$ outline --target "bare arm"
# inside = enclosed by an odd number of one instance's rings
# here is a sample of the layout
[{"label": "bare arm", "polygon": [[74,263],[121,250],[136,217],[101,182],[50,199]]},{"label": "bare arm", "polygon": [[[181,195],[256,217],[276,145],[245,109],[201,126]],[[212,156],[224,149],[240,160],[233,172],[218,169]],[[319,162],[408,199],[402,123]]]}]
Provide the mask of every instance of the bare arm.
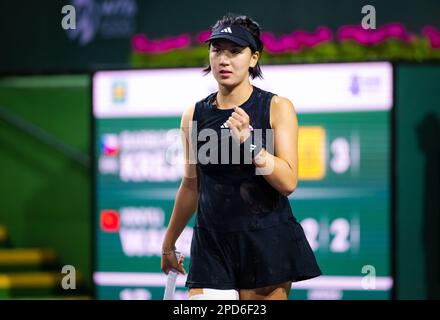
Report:
[{"label": "bare arm", "polygon": [[194,106],[192,106],[183,113],[181,120],[181,133],[184,155],[184,175],[177,193],[176,196],[172,213],[165,236],[163,241],[162,248],[165,252],[175,248],[175,243],[196,210],[197,206],[198,193],[197,186],[197,177],[196,166],[191,156],[191,152],[194,150],[190,139],[191,127],[191,123],[194,111]]},{"label": "bare arm", "polygon": [[298,153],[297,149],[298,141],[298,124],[296,112],[292,103],[287,99],[282,97],[274,96],[271,105],[271,116],[272,128],[274,131],[274,151],[275,155],[271,154],[264,149],[259,153],[254,162],[258,170],[265,172],[263,176],[269,184],[270,184],[281,193],[286,196],[292,193],[297,188],[298,174]]}]

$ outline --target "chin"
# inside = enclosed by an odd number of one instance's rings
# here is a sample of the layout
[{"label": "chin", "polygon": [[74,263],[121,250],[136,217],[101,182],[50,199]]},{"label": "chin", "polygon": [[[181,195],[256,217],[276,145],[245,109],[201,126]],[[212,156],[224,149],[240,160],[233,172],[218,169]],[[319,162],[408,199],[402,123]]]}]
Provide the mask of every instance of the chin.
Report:
[{"label": "chin", "polygon": [[226,79],[218,78],[216,79],[218,83],[218,84],[226,86],[233,86],[237,85],[237,81],[236,81],[233,79]]}]

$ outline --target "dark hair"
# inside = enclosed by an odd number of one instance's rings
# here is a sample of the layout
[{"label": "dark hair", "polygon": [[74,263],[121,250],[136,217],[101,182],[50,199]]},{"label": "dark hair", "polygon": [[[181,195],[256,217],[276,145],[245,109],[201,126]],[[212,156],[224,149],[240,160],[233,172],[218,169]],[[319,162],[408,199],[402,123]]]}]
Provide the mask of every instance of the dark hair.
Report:
[{"label": "dark hair", "polygon": [[[261,29],[258,23],[247,16],[243,15],[237,15],[229,13],[216,22],[214,26],[212,27],[212,31],[224,25],[238,25],[244,28],[252,34],[255,40],[257,45],[257,49],[260,53],[260,57],[263,50],[263,44],[260,38]],[[262,72],[258,61],[254,68],[249,67],[249,73],[252,78],[253,79],[257,77],[263,79]],[[209,65],[203,69],[204,75],[208,74],[211,70],[211,66]],[[250,48],[253,54],[255,51],[251,48]]]}]

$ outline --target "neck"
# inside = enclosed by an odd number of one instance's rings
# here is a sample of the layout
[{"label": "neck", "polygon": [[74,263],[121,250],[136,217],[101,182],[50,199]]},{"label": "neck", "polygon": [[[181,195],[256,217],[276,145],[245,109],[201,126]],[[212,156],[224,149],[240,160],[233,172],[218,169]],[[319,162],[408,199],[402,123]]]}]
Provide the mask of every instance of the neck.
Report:
[{"label": "neck", "polygon": [[217,106],[221,106],[222,109],[227,109],[235,107],[240,105],[248,99],[251,94],[253,89],[252,85],[249,81],[244,81],[240,84],[234,87],[226,87],[219,84],[219,88],[216,99],[217,101]]}]

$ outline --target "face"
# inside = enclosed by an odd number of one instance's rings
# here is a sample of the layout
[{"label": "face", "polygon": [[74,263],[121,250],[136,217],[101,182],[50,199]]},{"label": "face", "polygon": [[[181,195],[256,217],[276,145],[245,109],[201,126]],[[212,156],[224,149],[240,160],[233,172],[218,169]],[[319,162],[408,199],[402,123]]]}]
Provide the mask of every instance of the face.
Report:
[{"label": "face", "polygon": [[259,52],[258,51],[253,54],[249,47],[243,47],[228,40],[221,39],[212,41],[209,52],[209,59],[212,73],[218,83],[227,86],[232,86],[237,85],[249,77],[249,72],[248,74],[249,67],[254,67],[258,61]]}]

